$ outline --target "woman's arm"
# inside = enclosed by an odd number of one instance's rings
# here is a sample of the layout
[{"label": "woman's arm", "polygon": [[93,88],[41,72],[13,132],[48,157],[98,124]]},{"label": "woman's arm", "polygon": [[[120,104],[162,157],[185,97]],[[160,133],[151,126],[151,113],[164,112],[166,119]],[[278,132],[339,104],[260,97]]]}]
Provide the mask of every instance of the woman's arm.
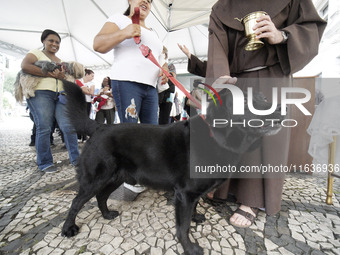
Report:
[{"label": "woman's arm", "polygon": [[91,85],[91,87],[88,87],[84,85],[84,86],[81,87],[82,90],[84,94],[94,96],[95,86],[96,85]]},{"label": "woman's arm", "polygon": [[28,53],[24,58],[22,61],[21,66],[22,70],[26,73],[33,75],[44,77],[46,77],[46,76],[39,67],[34,65],[35,62],[38,61],[37,57],[33,54],[32,53]]},{"label": "woman's arm", "polygon": [[54,70],[53,72],[49,72],[46,74],[44,74],[41,68],[33,64],[37,61],[38,61],[37,57],[33,54],[32,53],[28,53],[23,60],[21,64],[21,67],[24,72],[33,75],[43,77],[49,77],[59,79],[63,79],[65,78],[65,74],[63,70],[61,71],[58,69]]},{"label": "woman's arm", "polygon": [[[167,83],[168,81],[168,79],[164,72],[161,70],[160,69],[159,77],[163,77],[161,79],[161,83],[162,85]],[[162,67],[163,69],[169,72],[168,65],[168,64],[169,63],[165,62]]]},{"label": "woman's arm", "polygon": [[93,45],[93,49],[98,52],[102,53],[106,53],[113,49],[114,48],[120,43],[125,40],[131,38],[135,36],[140,36],[141,34],[141,30],[140,25],[135,24],[131,24],[121,30],[119,28],[115,23],[110,22],[106,22],[98,34],[95,36]]}]

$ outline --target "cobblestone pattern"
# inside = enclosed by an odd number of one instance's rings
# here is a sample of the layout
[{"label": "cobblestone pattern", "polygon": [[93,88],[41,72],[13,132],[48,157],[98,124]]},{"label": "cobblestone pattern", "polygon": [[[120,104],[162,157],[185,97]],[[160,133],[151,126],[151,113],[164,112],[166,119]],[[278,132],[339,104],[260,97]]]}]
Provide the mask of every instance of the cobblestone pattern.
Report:
[{"label": "cobblestone pattern", "polygon": [[[150,189],[139,195],[135,201],[131,202],[109,199],[109,208],[119,210],[120,216],[111,221],[103,219],[94,199],[87,203],[78,215],[77,223],[80,227],[80,233],[72,238],[61,237],[61,228],[72,200],[75,196],[75,172],[72,166],[68,164],[68,155],[61,142],[57,140],[53,152],[55,161],[59,162],[59,172],[47,175],[39,172],[35,163],[35,148],[28,147],[31,123],[24,119],[22,126],[10,129],[0,122],[0,254],[19,254],[28,255],[63,254],[67,255],[82,254],[116,254],[137,255],[142,254],[161,255],[183,254],[183,250],[175,236],[175,220],[171,194]],[[333,198],[334,205],[330,206],[325,204],[326,177],[297,174],[287,175],[285,184],[281,212],[275,216],[267,216],[261,211],[254,225],[247,229],[234,228],[227,222],[236,205],[231,203],[213,205],[205,199],[200,200],[198,210],[206,216],[207,220],[202,224],[191,223],[190,238],[196,240],[204,249],[205,254],[215,255],[220,254],[267,254],[271,255],[282,254],[340,254],[340,210],[339,199],[340,183],[338,179],[334,180],[335,194]]]}]

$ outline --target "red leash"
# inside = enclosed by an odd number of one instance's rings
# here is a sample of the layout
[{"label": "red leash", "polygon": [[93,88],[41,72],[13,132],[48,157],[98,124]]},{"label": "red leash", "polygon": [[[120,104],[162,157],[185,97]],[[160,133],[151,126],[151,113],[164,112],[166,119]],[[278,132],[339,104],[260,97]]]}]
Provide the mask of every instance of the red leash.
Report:
[{"label": "red leash", "polygon": [[[132,23],[135,24],[139,24],[140,16],[140,12],[139,7],[135,7],[134,11],[134,15],[132,17]],[[141,43],[141,39],[140,36],[135,36],[134,39],[136,44],[140,44]]]},{"label": "red leash", "polygon": [[[189,99],[198,107],[196,108],[201,108],[201,104],[185,89],[183,85],[179,82],[167,71],[163,69],[153,55],[151,49],[143,44],[142,43],[139,47],[139,48],[144,57],[148,58],[151,61],[162,70],[166,77],[172,81],[174,85],[180,89],[187,97]],[[133,24],[139,24],[139,16],[140,12],[139,11],[139,7],[135,7],[134,11],[134,15],[132,16],[132,20]],[[137,36],[133,38],[138,46],[141,42],[141,40],[139,36]]]}]

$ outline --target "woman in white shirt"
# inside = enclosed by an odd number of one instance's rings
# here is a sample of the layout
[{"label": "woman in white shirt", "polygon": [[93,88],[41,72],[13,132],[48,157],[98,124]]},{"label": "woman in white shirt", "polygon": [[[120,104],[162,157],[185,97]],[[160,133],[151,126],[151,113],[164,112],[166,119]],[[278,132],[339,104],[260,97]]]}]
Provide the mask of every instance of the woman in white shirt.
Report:
[{"label": "woman in white shirt", "polygon": [[[142,43],[150,48],[154,56],[158,61],[162,51],[163,46],[156,33],[151,29],[146,27],[145,20],[150,13],[152,0],[129,0],[129,7],[124,14],[116,14],[110,17],[96,36],[94,40],[94,50],[101,53],[107,53],[114,48],[114,61],[112,67],[111,74],[112,90],[118,113],[121,122],[128,122],[137,123],[139,119],[141,123],[158,124],[158,95],[156,87],[158,77],[162,75],[163,81],[165,84],[167,80],[165,75],[161,73],[158,67],[148,59],[143,56],[133,38],[140,35]],[[132,24],[132,18],[135,6],[140,8],[140,25]]]},{"label": "woman in white shirt", "polygon": [[80,86],[82,90],[85,95],[85,97],[87,104],[87,112],[90,117],[91,108],[92,104],[92,98],[94,95],[95,88],[95,84],[93,82],[94,77],[94,73],[93,71],[89,69],[85,69],[85,73],[84,77],[78,80],[76,80],[76,83]]},{"label": "woman in white shirt", "polygon": [[[139,47],[134,40],[134,36],[140,36],[142,43],[150,48],[155,58],[159,61],[162,52],[163,46],[156,33],[151,29],[146,27],[145,20],[150,13],[152,0],[129,0],[129,7],[124,14],[115,14],[109,18],[95,38],[93,47],[95,51],[102,53],[106,53],[113,49],[114,57],[111,73],[111,86],[120,122],[138,123],[138,119],[141,123],[158,124],[158,92],[156,87],[158,78],[162,76],[163,83],[167,83],[167,78],[154,63],[144,57],[140,51]],[[140,13],[140,17],[139,24],[132,24],[132,19],[135,7],[139,7]],[[137,185],[133,186],[125,183],[124,186],[137,193],[144,191],[144,187]]]}]

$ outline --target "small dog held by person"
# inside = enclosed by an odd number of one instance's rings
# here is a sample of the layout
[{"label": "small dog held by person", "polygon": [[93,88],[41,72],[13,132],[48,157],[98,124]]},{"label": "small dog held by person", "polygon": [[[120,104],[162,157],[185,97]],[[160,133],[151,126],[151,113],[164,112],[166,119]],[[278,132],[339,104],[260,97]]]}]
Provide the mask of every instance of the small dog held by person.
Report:
[{"label": "small dog held by person", "polygon": [[[84,75],[84,66],[78,62],[73,61],[71,62],[66,62],[58,63],[47,61],[36,61],[35,64],[36,66],[40,67],[45,76],[48,72],[52,72],[56,69],[63,70],[65,71],[66,79],[71,82],[75,82],[76,79],[81,79]],[[24,97],[27,98],[34,97],[35,95],[34,89],[37,85],[42,77],[32,75],[26,73],[22,70],[18,72],[14,85],[15,91],[15,97],[18,102],[22,102]]]},{"label": "small dog held by person", "polygon": [[[257,119],[271,118],[278,120],[272,125],[266,125],[262,127],[251,128],[240,125],[233,127],[226,125],[222,127],[214,127],[214,119],[235,118],[235,122],[241,122],[241,119],[249,120],[255,117],[244,102],[245,114],[241,116],[233,116],[233,96],[231,92],[225,89],[219,93],[221,100],[221,105],[209,104],[206,117],[196,116],[188,120],[160,126],[155,125],[126,123],[114,125],[104,125],[90,119],[86,113],[85,98],[80,88],[75,84],[65,81],[64,88],[67,94],[67,109],[68,115],[77,132],[85,133],[90,136],[82,151],[77,168],[77,176],[79,184],[79,190],[77,195],[74,199],[62,229],[62,236],[72,237],[77,234],[80,228],[75,223],[77,214],[90,199],[95,196],[100,210],[104,218],[110,220],[119,216],[118,211],[108,209],[107,201],[111,193],[115,190],[124,182],[133,184],[138,183],[155,189],[174,190],[176,229],[176,235],[186,254],[195,255],[203,255],[203,249],[196,243],[191,242],[188,235],[191,221],[201,222],[206,218],[196,212],[196,207],[200,198],[231,176],[232,173],[225,173],[223,177],[213,178],[206,176],[198,178],[192,176],[193,167],[208,164],[215,164],[236,166],[244,153],[260,146],[262,136],[276,134],[281,128],[282,117],[278,108],[269,116],[256,116]],[[258,109],[268,109],[270,105],[263,96],[257,94],[254,98],[254,105]]]}]

